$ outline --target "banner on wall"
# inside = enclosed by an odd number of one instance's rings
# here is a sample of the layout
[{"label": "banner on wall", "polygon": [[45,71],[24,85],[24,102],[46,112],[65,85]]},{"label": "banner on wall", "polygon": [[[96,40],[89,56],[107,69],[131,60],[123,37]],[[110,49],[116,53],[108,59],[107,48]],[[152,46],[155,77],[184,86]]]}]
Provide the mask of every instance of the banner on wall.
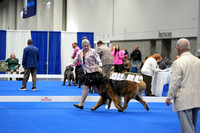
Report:
[{"label": "banner on wall", "polygon": [[26,18],[36,15],[36,11],[37,7],[36,9],[37,4],[37,0],[23,0],[23,18]]}]

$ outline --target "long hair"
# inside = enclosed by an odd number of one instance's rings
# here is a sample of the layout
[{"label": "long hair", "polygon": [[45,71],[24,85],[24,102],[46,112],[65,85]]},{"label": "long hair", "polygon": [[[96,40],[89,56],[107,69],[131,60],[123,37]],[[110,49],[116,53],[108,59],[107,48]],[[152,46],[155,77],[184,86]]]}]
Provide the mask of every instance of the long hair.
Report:
[{"label": "long hair", "polygon": [[118,49],[115,48],[115,54],[114,55],[116,55],[116,53],[120,51],[119,45],[118,44]]}]

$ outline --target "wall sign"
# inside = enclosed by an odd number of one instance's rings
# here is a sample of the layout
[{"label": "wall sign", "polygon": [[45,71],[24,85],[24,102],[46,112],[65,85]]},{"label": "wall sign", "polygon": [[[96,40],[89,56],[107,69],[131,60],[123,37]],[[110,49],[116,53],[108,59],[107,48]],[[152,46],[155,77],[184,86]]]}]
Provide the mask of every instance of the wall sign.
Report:
[{"label": "wall sign", "polygon": [[159,30],[158,35],[158,37],[161,38],[171,38],[172,36],[172,32],[160,32]]}]

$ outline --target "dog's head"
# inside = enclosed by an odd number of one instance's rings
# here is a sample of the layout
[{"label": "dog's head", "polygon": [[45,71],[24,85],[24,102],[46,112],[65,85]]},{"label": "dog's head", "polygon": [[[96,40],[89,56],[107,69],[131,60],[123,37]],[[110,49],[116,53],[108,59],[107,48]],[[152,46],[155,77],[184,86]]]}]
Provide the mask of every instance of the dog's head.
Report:
[{"label": "dog's head", "polygon": [[146,83],[142,80],[137,84],[138,86],[141,90],[145,90],[146,88]]},{"label": "dog's head", "polygon": [[102,75],[103,74],[97,74],[95,80],[96,78],[95,83],[96,87],[98,88],[99,92],[100,95],[106,92],[109,81],[109,77],[108,79],[107,77]]}]

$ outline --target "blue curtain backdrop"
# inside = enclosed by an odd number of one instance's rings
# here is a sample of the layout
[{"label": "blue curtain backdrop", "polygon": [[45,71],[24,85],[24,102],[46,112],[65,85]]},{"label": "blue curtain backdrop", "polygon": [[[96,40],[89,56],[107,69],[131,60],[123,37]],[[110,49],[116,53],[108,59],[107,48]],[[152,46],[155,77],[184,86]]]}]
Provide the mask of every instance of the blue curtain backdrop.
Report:
[{"label": "blue curtain backdrop", "polygon": [[[5,60],[6,56],[6,30],[0,30],[0,60]],[[0,72],[0,74],[5,74],[5,72]]]},{"label": "blue curtain backdrop", "polygon": [[0,60],[5,60],[6,54],[6,30],[0,30]]},{"label": "blue curtain backdrop", "polygon": [[49,33],[49,49],[48,64],[48,74],[61,74],[61,32],[57,32],[51,31]]},{"label": "blue curtain backdrop", "polygon": [[48,32],[46,31],[31,31],[31,36],[33,41],[33,45],[37,47],[39,51],[39,57],[40,55],[39,59],[37,71],[38,74],[45,74],[47,73],[46,69],[47,71],[47,63],[46,65],[47,61],[47,40]]},{"label": "blue curtain backdrop", "polygon": [[93,32],[77,32],[77,39],[78,45],[80,48],[81,50],[82,48],[82,37],[87,37],[87,38],[89,41],[92,48],[94,48],[93,44],[94,42],[94,37]]}]

